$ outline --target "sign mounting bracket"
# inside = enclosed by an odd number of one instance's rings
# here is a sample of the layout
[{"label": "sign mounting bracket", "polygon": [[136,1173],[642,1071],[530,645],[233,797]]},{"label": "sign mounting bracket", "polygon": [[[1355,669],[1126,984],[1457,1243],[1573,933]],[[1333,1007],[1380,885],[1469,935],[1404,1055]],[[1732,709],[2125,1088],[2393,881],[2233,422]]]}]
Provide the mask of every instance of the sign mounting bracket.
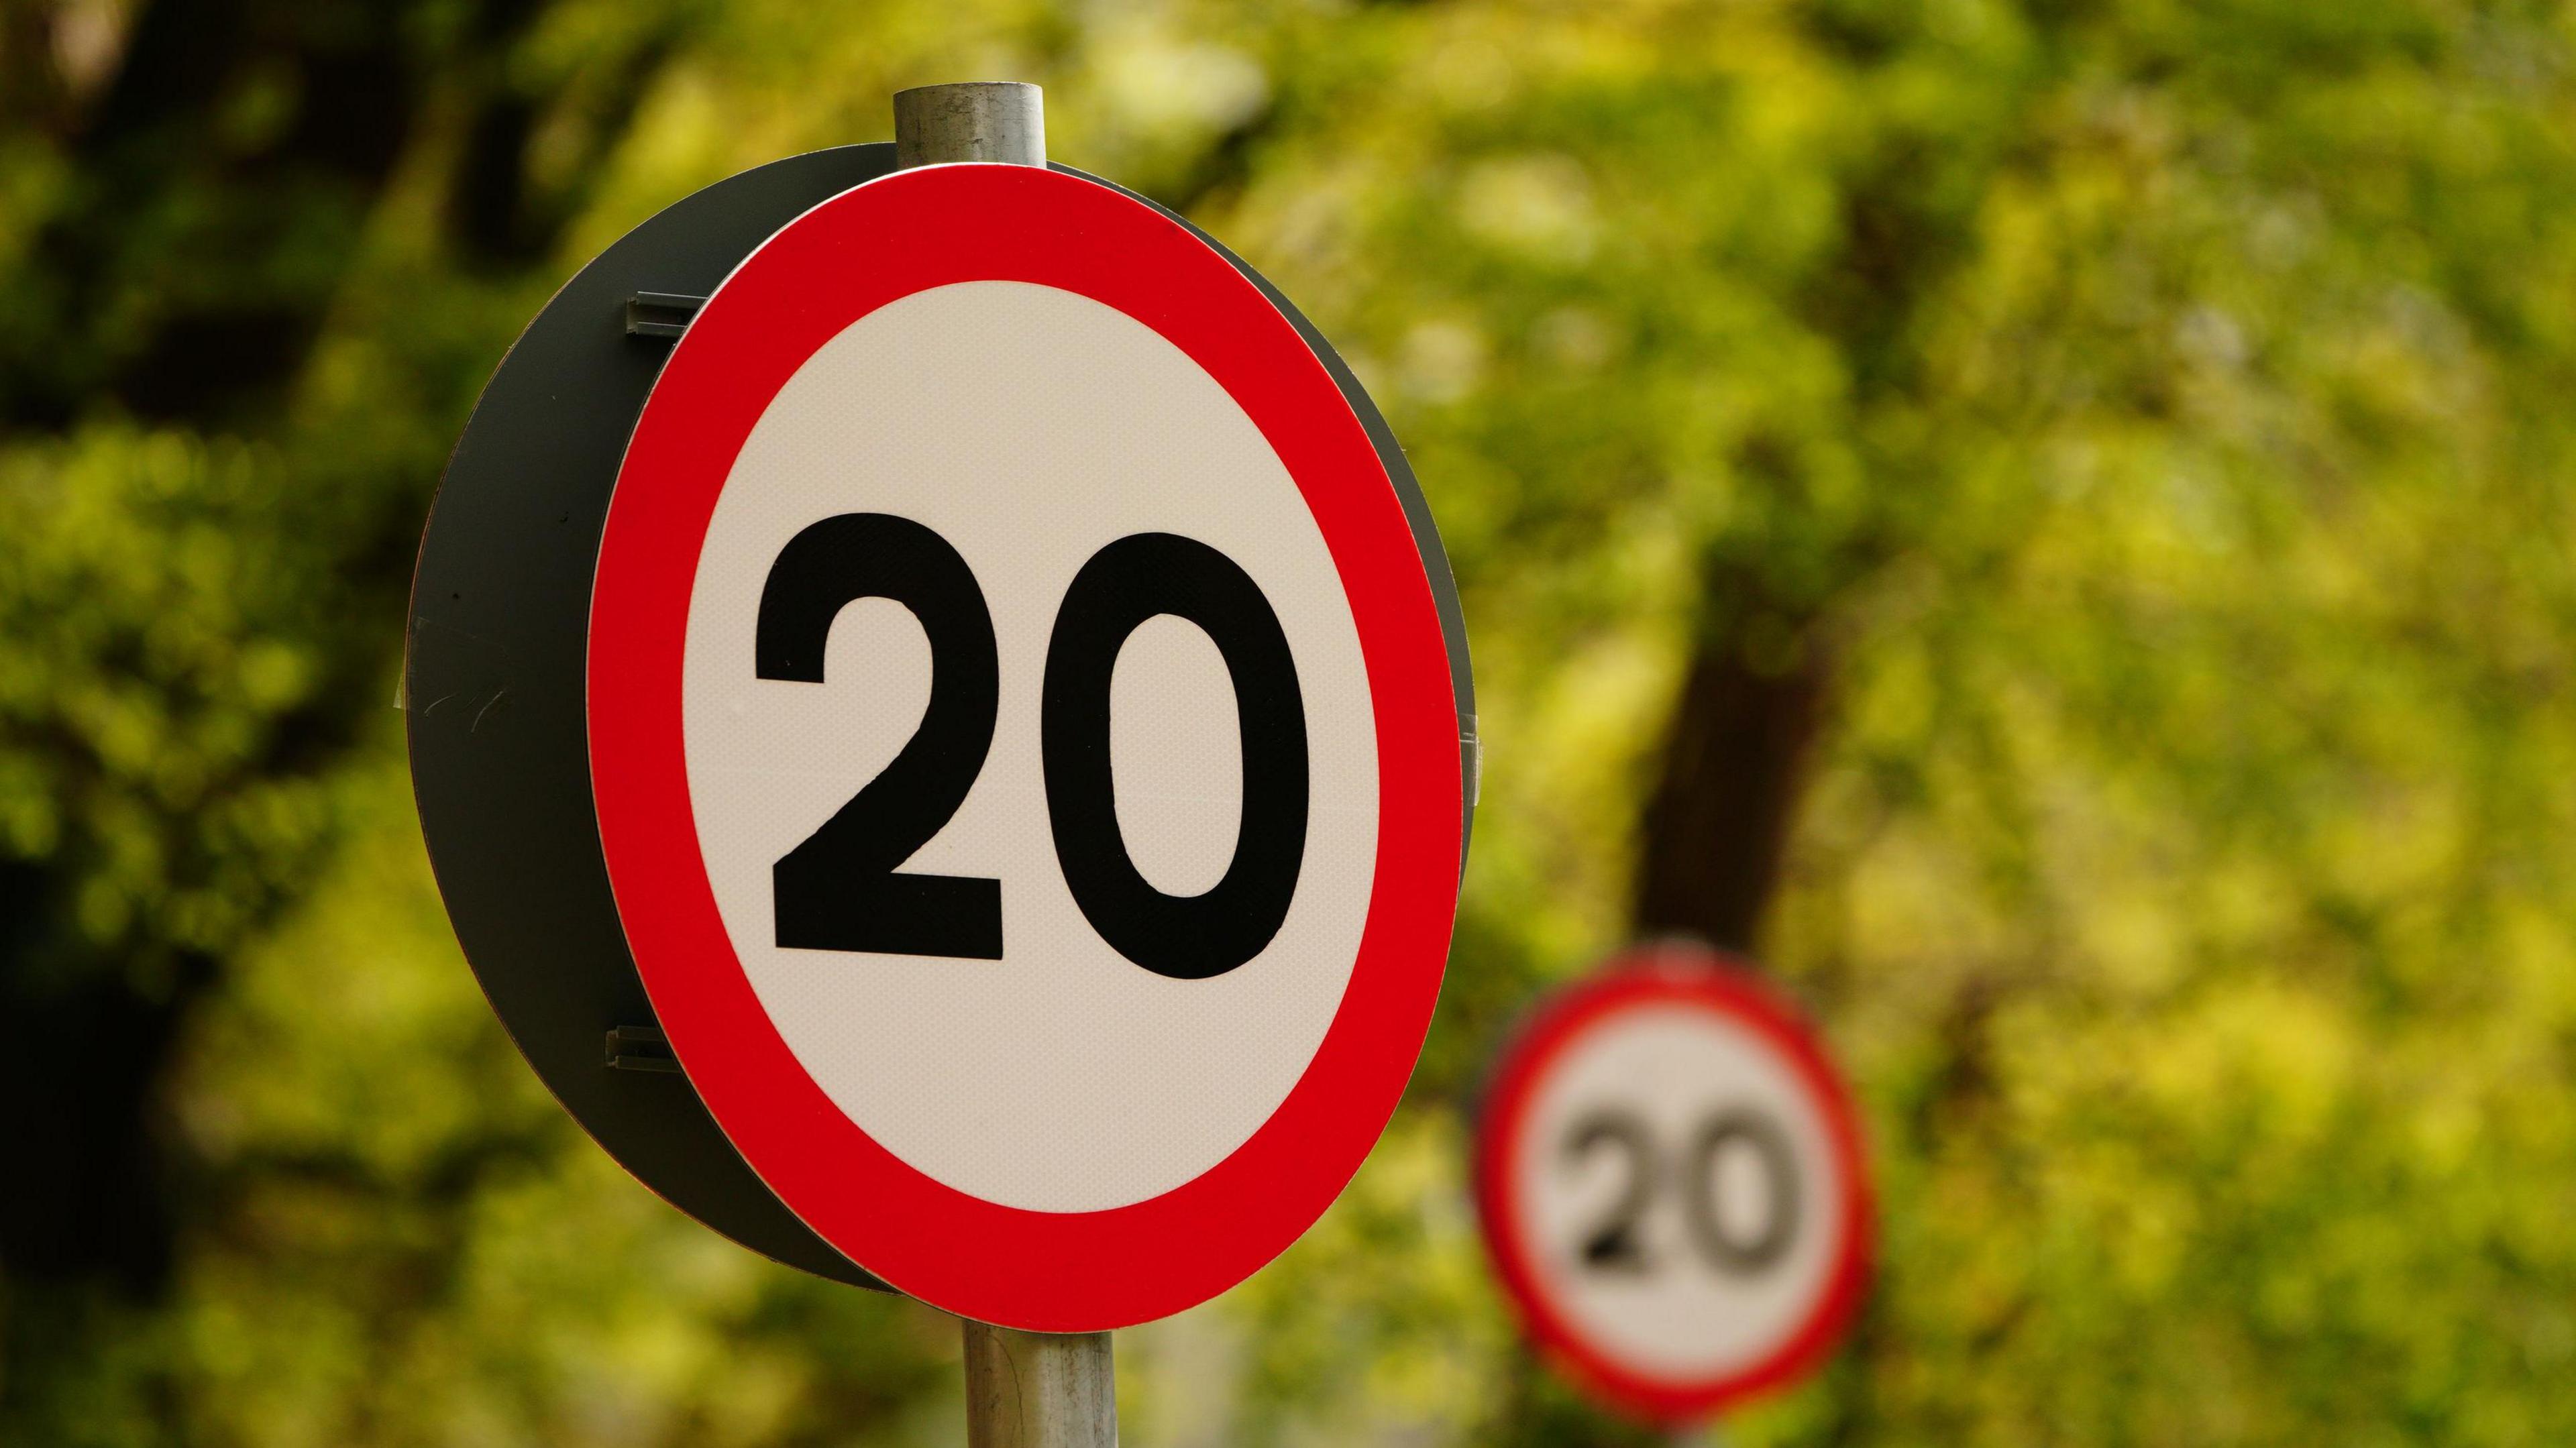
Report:
[{"label": "sign mounting bracket", "polygon": [[638,290],[625,303],[625,331],[628,336],[674,340],[684,334],[690,322],[707,302],[706,296]]},{"label": "sign mounting bracket", "polygon": [[605,1066],[611,1069],[665,1073],[680,1073],[682,1069],[663,1032],[658,1027],[622,1026],[610,1028],[605,1034]]}]

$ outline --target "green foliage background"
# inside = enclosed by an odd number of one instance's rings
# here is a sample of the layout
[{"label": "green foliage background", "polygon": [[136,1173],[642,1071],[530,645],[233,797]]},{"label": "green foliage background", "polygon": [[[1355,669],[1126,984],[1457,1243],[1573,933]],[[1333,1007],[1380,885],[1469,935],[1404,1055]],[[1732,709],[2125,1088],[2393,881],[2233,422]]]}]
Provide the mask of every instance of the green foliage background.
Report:
[{"label": "green foliage background", "polygon": [[[0,35],[0,864],[0,1000],[19,1022],[90,997],[168,1006],[168,1049],[143,1101],[167,1258],[139,1273],[64,1272],[0,1238],[0,1440],[12,1444],[892,1444],[960,1441],[953,1326],[919,1307],[799,1279],[680,1220],[590,1148],[514,1057],[457,957],[417,842],[393,701],[409,544],[464,411],[518,325],[582,259],[687,190],[780,153],[888,135],[891,89],[971,76],[1043,82],[1053,154],[1180,205],[1272,276],[1341,343],[1404,435],[1454,553],[1477,651],[1488,779],[1448,994],[1409,1104],[1348,1196],[1305,1242],[1226,1299],[1121,1338],[1124,1430],[1134,1444],[1622,1443],[1524,1357],[1484,1271],[1461,1187],[1464,1106],[1511,1013],[1627,934],[1639,815],[1687,662],[1717,638],[1759,673],[1825,666],[1832,704],[1805,771],[1760,954],[1820,1015],[1864,1097],[1885,1228],[1882,1278],[1854,1344],[1821,1380],[1728,1425],[1749,1444],[2566,1444],[2576,1426],[2576,523],[2576,85],[2564,7],[2423,0],[1491,0],[811,5],[772,0],[228,7],[319,55],[371,15],[417,102],[370,185],[257,165],[330,79],[282,60],[218,74],[211,124],[140,141],[202,162],[82,150],[136,5],[7,0]],[[276,387],[173,408],[137,359],[174,323],[246,297],[314,316]],[[499,224],[459,223],[456,179],[499,145],[527,183]],[[0,1114],[87,1119],[72,1073],[17,1072]]]}]

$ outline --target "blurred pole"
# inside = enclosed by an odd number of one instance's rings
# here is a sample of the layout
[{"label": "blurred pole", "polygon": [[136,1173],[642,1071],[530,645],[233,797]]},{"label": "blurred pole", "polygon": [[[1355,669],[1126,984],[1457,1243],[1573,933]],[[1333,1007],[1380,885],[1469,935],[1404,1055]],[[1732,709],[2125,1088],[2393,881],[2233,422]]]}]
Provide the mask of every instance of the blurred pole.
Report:
[{"label": "blurred pole", "polygon": [[[967,1320],[962,1322],[969,1448],[1114,1448],[1117,1440],[1111,1334],[1047,1334],[1020,1331]],[[984,162],[1044,167],[1046,163],[1041,88],[1023,83],[964,83],[908,89],[894,95],[898,165],[904,167],[957,162]]]}]

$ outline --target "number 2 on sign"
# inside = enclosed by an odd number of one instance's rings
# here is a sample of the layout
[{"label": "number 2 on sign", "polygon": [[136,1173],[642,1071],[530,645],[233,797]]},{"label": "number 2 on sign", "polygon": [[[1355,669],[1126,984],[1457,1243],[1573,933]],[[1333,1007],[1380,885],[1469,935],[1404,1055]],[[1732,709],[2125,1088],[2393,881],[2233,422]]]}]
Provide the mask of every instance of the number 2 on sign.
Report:
[{"label": "number 2 on sign", "polygon": [[[1310,791],[1305,716],[1292,654],[1276,614],[1248,573],[1213,547],[1174,534],[1125,536],[1095,552],[1071,581],[1052,630],[1041,689],[1041,752],[1053,842],[1069,888],[1085,917],[1106,942],[1139,967],[1179,980],[1218,976],[1252,959],[1277,935],[1294,895],[1304,852]],[[781,551],[764,582],[756,623],[756,673],[761,679],[821,684],[828,633],[844,606],[878,596],[905,605],[922,626],[933,660],[930,700],[911,739],[880,773],[773,867],[774,927],[779,947],[999,960],[1004,956],[1000,880],[898,871],[962,806],[989,753],[998,711],[999,665],[991,612],[969,565],[942,536],[919,523],[886,513],[828,517],[803,529]],[[1200,627],[1219,649],[1236,694],[1243,797],[1234,854],[1224,877],[1204,894],[1177,897],[1157,890],[1133,864],[1117,819],[1110,753],[1110,693],[1115,662],[1127,638],[1150,617],[1169,613]]]}]

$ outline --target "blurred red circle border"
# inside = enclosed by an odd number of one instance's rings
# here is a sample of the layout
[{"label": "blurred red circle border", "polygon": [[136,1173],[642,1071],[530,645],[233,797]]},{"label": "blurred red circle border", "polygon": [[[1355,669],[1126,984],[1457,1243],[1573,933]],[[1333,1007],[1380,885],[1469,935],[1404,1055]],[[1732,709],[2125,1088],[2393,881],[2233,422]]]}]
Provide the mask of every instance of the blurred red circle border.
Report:
[{"label": "blurred red circle border", "polygon": [[[1476,1201],[1488,1252],[1534,1345],[1582,1386],[1620,1410],[1666,1425],[1695,1421],[1804,1378],[1820,1367],[1848,1330],[1864,1298],[1874,1266],[1874,1210],[1856,1110],[1847,1087],[1803,1013],[1740,958],[1694,942],[1668,941],[1637,946],[1613,956],[1594,976],[1562,989],[1540,1003],[1499,1056],[1479,1113],[1474,1170]],[[1832,1155],[1845,1180],[1836,1261],[1796,1327],[1747,1366],[1702,1378],[1670,1378],[1620,1362],[1584,1334],[1550,1297],[1530,1253],[1529,1235],[1508,1187],[1520,1165],[1519,1127],[1546,1072],[1585,1034],[1631,1009],[1674,1005],[1702,1010],[1754,1031],[1789,1060],[1819,1106],[1830,1133]]]}]

